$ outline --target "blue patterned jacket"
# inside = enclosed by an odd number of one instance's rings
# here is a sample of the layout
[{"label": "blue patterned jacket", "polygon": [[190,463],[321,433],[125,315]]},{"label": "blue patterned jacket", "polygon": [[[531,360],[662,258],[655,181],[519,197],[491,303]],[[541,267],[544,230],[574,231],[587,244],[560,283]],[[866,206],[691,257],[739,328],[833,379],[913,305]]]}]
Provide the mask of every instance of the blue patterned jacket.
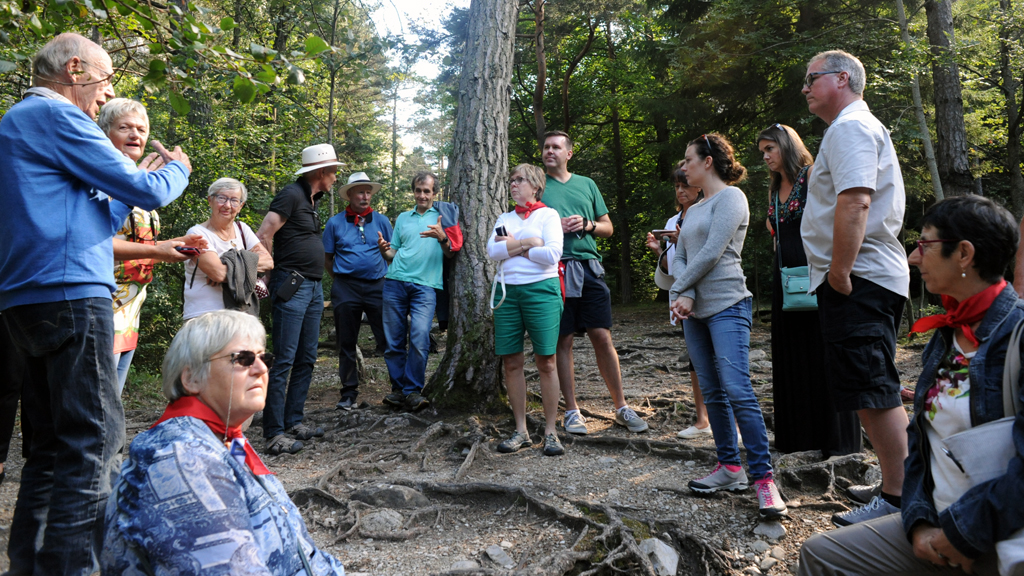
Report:
[{"label": "blue patterned jacket", "polygon": [[301,549],[316,576],[345,576],[341,561],[317,549],[296,506],[291,501],[280,482],[273,475],[256,476],[233,456],[200,419],[178,416],[136,436],[107,505],[104,544],[101,558],[102,574],[249,575],[293,576],[306,574],[297,550]]}]

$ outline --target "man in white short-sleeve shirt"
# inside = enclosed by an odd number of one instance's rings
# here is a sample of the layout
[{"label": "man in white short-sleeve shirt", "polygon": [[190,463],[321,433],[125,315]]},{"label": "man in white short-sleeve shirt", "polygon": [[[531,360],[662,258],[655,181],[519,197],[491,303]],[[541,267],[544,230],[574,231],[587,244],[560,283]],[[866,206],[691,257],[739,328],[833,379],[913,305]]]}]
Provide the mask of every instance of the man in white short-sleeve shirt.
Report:
[{"label": "man in white short-sleeve shirt", "polygon": [[801,227],[803,242],[810,269],[810,284],[817,295],[823,336],[826,343],[827,384],[832,388],[836,411],[856,410],[878,457],[882,474],[881,493],[865,507],[832,516],[834,523],[843,526],[899,511],[907,444],[907,416],[899,394],[900,378],[895,364],[896,334],[909,289],[909,270],[905,251],[898,238],[905,210],[905,192],[898,161],[888,130],[871,114],[862,96],[865,83],[864,67],[855,57],[840,50],[817,54],[809,63],[803,89],[810,111],[828,123],[810,179],[808,196]]}]

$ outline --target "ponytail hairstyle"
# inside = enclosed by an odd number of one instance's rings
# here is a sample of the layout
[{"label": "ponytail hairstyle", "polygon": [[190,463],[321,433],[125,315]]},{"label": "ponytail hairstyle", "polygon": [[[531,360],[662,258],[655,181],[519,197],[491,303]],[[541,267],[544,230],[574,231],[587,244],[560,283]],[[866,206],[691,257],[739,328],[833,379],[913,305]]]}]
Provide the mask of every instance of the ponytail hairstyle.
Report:
[{"label": "ponytail hairstyle", "polygon": [[725,137],[717,133],[711,133],[703,135],[689,142],[687,146],[695,146],[697,154],[701,158],[711,157],[713,161],[712,167],[723,182],[729,185],[735,185],[746,178],[746,170],[735,158],[733,146]]},{"label": "ponytail hairstyle", "polygon": [[[789,181],[794,184],[801,169],[807,166],[813,165],[813,158],[794,129],[788,126],[777,123],[761,132],[758,137],[757,142],[759,147],[761,141],[768,141],[777,144],[780,150],[783,168]],[[771,170],[771,177],[770,192],[775,193],[781,188],[782,174]]]}]

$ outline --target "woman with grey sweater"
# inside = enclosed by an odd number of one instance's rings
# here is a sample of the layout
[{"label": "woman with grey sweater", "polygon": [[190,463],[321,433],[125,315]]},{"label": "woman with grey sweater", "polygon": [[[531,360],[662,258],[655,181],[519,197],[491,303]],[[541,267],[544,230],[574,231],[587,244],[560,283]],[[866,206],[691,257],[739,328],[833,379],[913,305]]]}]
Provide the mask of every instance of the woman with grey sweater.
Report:
[{"label": "woman with grey sweater", "polygon": [[750,471],[756,485],[760,514],[768,519],[786,515],[786,508],[774,483],[766,429],[761,411],[749,378],[749,344],[752,319],[751,293],[747,290],[741,264],[741,254],[749,219],[748,200],[741,190],[732,185],[745,178],[746,169],[735,160],[732,145],[720,134],[707,134],[689,142],[682,167],[689,184],[703,188],[705,199],[690,208],[680,230],[672,268],[675,278],[670,294],[672,314],[684,321],[684,330],[690,357],[696,369],[716,444],[718,464],[708,475],[688,482],[690,489],[699,493],[710,493],[722,490],[739,491],[748,488],[748,479],[742,468],[736,433],[731,423],[734,418],[743,437]]}]

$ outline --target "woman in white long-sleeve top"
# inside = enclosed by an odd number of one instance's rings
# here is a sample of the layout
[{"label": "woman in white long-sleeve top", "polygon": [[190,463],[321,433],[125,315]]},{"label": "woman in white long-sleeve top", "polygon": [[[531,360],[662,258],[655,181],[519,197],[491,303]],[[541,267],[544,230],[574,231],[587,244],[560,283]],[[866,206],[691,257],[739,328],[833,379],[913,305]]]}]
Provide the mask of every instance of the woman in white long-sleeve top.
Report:
[{"label": "woman in white long-sleeve top", "polygon": [[563,247],[563,235],[559,213],[540,202],[545,186],[545,173],[536,166],[521,164],[514,168],[510,178],[511,196],[516,205],[515,210],[500,215],[487,245],[489,257],[499,262],[497,295],[493,298],[496,354],[502,357],[507,389],[516,424],[516,433],[498,445],[498,451],[508,453],[532,445],[526,426],[526,386],[524,374],[524,332],[528,332],[532,342],[540,380],[545,419],[545,434],[543,450],[544,455],[560,455],[565,452],[554,430],[560,391],[556,368],[555,357],[563,301],[558,269]]}]

